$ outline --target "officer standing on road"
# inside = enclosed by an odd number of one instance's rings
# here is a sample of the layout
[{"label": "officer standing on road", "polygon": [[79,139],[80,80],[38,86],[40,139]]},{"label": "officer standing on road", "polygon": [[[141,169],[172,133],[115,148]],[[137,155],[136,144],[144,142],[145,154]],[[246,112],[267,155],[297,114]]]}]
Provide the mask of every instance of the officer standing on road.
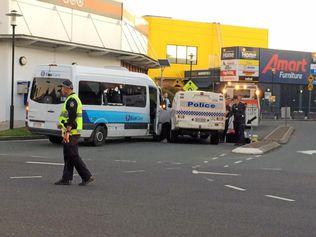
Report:
[{"label": "officer standing on road", "polygon": [[230,121],[231,116],[233,115],[232,112],[232,107],[231,102],[232,102],[231,98],[226,98],[225,103],[226,109],[225,124],[225,128],[222,134],[221,138],[221,142],[225,142],[228,129]]},{"label": "officer standing on road", "polygon": [[61,129],[63,138],[63,144],[64,164],[63,175],[61,179],[54,184],[57,185],[70,185],[73,178],[73,173],[75,167],[76,169],[82,180],[82,181],[79,185],[83,186],[94,181],[94,177],[93,177],[80,157],[78,151],[78,141],[80,137],[80,132],[83,126],[82,113],[82,106],[81,102],[79,98],[73,91],[73,83],[69,80],[67,80],[62,83],[62,88],[61,92],[63,96],[67,97],[63,105],[60,117],[59,118],[59,123],[58,127]]},{"label": "officer standing on road", "polygon": [[245,117],[246,117],[245,113],[246,109],[246,105],[245,104],[241,102],[241,97],[239,94],[238,96],[234,96],[234,104],[232,107],[232,112],[234,116],[234,128],[236,136],[236,142],[235,144],[236,146],[245,144],[245,138],[244,134],[245,126]]}]

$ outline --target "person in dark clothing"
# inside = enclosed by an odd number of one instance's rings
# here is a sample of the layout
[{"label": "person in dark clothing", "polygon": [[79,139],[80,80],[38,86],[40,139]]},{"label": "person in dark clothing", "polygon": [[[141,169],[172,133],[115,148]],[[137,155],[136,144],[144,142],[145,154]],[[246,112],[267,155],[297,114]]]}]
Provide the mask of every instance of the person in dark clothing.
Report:
[{"label": "person in dark clothing", "polygon": [[67,80],[62,83],[62,95],[67,97],[62,108],[61,114],[59,118],[59,123],[58,127],[61,129],[63,138],[63,144],[64,164],[63,175],[61,179],[54,184],[57,185],[70,185],[73,178],[74,167],[83,181],[79,185],[83,186],[94,181],[94,178],[80,157],[78,151],[78,141],[80,137],[80,132],[83,126],[82,115],[82,106],[81,102],[79,98],[73,91],[73,86],[71,80]]},{"label": "person in dark clothing", "polygon": [[226,108],[225,128],[222,134],[221,138],[221,142],[225,142],[226,135],[228,130],[230,118],[231,118],[232,114],[231,102],[232,102],[231,98],[226,98],[225,102]]},{"label": "person in dark clothing", "polygon": [[241,97],[239,94],[238,96],[234,96],[234,104],[232,107],[232,113],[234,116],[234,127],[236,139],[236,144],[234,145],[244,145],[245,143],[245,138],[244,134],[245,126],[245,119],[246,115],[245,114],[246,110],[246,106],[245,104],[241,102]]}]

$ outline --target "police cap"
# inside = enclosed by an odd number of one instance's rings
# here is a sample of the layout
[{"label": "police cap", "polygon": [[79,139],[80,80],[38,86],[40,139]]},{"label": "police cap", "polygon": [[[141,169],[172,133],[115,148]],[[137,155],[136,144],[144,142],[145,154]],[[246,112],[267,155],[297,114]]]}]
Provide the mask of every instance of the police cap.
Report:
[{"label": "police cap", "polygon": [[70,80],[66,80],[62,82],[62,87],[67,87],[65,88],[73,89],[73,85],[71,81]]}]

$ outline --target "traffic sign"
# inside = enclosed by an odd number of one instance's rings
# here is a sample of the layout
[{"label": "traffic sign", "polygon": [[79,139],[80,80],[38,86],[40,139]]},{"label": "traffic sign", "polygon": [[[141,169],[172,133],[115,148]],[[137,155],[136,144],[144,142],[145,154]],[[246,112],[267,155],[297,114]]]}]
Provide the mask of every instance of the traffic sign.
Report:
[{"label": "traffic sign", "polygon": [[312,84],[314,80],[314,76],[310,75],[309,75],[308,79],[308,83],[311,84]]},{"label": "traffic sign", "polygon": [[188,91],[196,91],[198,88],[195,83],[190,80],[190,81],[185,84],[183,88],[183,90]]},{"label": "traffic sign", "polygon": [[312,91],[314,86],[312,85],[314,84],[308,84],[307,88],[308,88],[309,91]]}]

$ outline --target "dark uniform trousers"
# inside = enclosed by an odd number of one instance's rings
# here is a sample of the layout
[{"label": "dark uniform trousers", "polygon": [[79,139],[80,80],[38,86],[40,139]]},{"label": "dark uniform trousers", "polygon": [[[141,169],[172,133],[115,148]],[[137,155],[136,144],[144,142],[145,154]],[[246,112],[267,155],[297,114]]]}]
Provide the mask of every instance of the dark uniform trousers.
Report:
[{"label": "dark uniform trousers", "polygon": [[238,121],[234,122],[234,127],[236,135],[236,143],[241,144],[245,143],[245,138],[244,134],[245,128],[245,123],[241,121]]},{"label": "dark uniform trousers", "polygon": [[75,168],[82,179],[83,181],[87,181],[91,177],[91,173],[90,172],[87,168],[85,164],[82,160],[79,155],[78,148],[78,140],[80,136],[76,135],[72,135],[74,136],[70,136],[69,141],[70,139],[69,143],[63,143],[64,164],[64,167],[62,180],[66,180],[65,181],[74,179],[73,178],[73,174]]}]

